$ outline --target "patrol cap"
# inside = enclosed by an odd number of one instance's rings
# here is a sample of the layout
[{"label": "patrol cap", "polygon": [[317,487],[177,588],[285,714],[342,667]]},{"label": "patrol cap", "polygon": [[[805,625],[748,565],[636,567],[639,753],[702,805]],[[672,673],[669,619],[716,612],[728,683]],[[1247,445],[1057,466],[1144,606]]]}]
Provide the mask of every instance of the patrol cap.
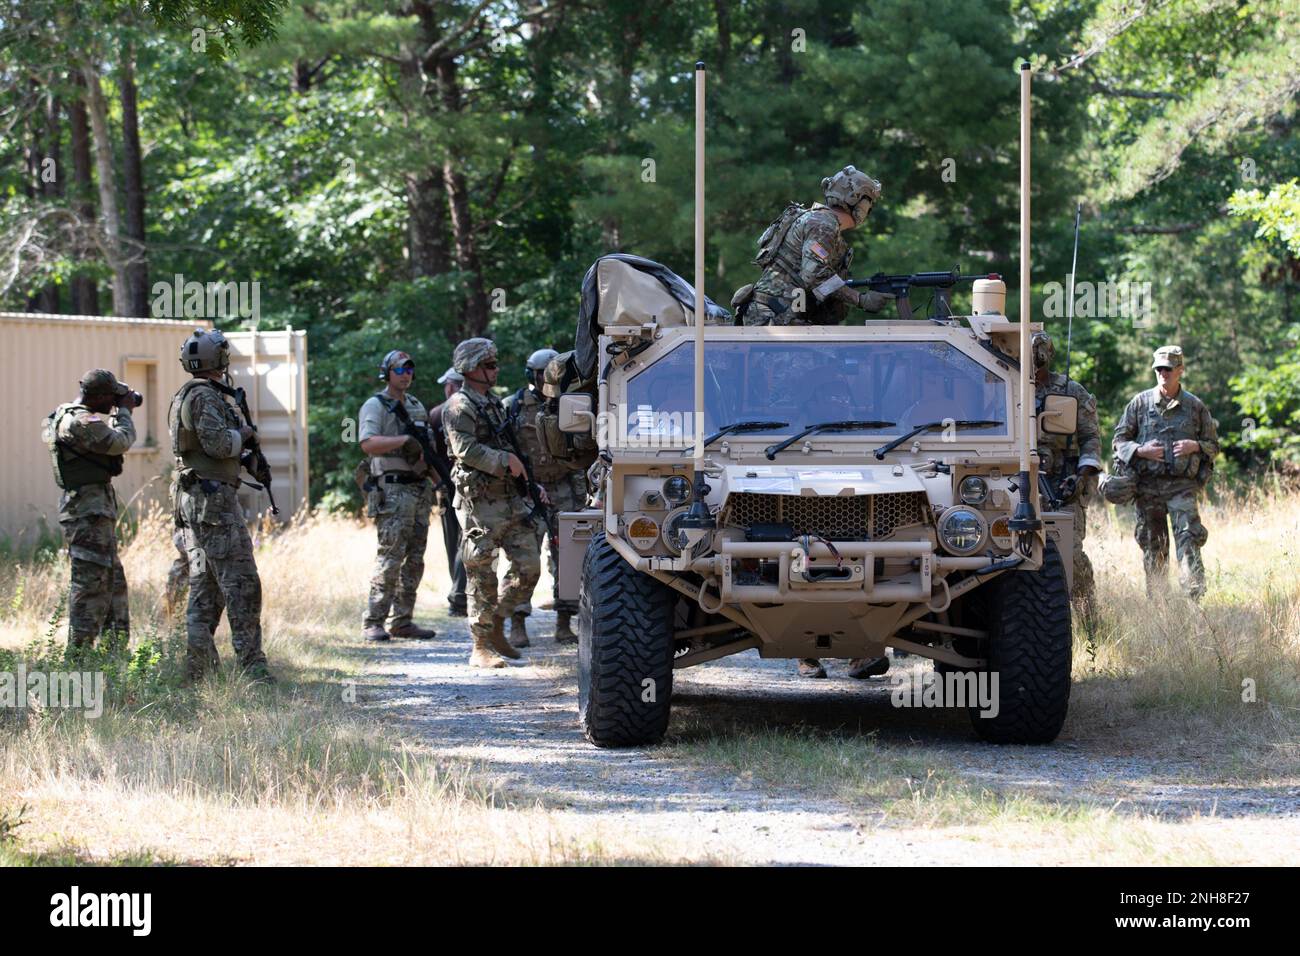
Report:
[{"label": "patrol cap", "polygon": [[128,386],[118,381],[116,377],[111,371],[101,368],[88,371],[79,382],[81,393],[85,395],[100,394],[110,394],[118,396],[125,396],[130,390]]},{"label": "patrol cap", "polygon": [[455,367],[449,367],[437,380],[437,384],[445,384],[449,382],[463,383],[465,377],[453,368]]},{"label": "patrol cap", "polygon": [[1151,369],[1166,368],[1177,368],[1184,366],[1183,351],[1179,345],[1169,345],[1158,348],[1154,353]]}]

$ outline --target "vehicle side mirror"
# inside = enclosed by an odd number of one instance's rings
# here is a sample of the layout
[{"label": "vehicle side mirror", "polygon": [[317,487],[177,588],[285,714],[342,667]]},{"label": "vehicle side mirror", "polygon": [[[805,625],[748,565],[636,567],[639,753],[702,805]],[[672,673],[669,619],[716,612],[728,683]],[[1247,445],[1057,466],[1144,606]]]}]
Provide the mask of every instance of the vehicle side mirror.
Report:
[{"label": "vehicle side mirror", "polygon": [[564,394],[559,397],[558,416],[558,427],[562,433],[591,433],[595,418],[592,409],[592,399],[590,395],[579,393]]},{"label": "vehicle side mirror", "polygon": [[1047,434],[1069,435],[1077,431],[1078,409],[1078,398],[1068,395],[1050,394],[1045,396],[1044,407],[1038,416],[1040,431]]}]

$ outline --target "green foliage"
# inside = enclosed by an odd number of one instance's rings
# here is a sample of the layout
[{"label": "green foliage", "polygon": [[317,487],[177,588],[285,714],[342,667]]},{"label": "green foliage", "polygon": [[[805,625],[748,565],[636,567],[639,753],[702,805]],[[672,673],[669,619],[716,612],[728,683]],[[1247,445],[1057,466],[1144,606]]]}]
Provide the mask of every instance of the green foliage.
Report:
[{"label": "green foliage", "polygon": [[1300,256],[1300,183],[1294,178],[1285,183],[1272,187],[1266,196],[1258,189],[1238,190],[1229,198],[1229,208],[1233,214],[1251,219],[1258,223],[1256,238],[1281,241],[1292,255]]},{"label": "green foliage", "polygon": [[[1073,205],[1085,204],[1078,280],[1151,282],[1157,312],[1148,326],[1112,316],[1075,321],[1071,372],[1097,394],[1104,430],[1149,377],[1152,348],[1178,340],[1188,353],[1187,383],[1223,420],[1239,401],[1234,376],[1282,449],[1295,422],[1257,388],[1292,345],[1300,239],[1295,122],[1295,10],[1284,0],[1087,0],[937,0],[923,9],[908,0],[762,0],[651,4],[630,0],[583,6],[326,0],[299,6],[276,0],[26,0],[0,17],[0,113],[16,144],[0,158],[0,238],[34,229],[14,287],[0,294],[4,308],[26,308],[42,288],[59,290],[65,311],[74,274],[106,284],[111,270],[70,230],[85,194],[42,192],[23,160],[24,149],[47,149],[47,95],[69,104],[81,95],[71,76],[88,54],[100,66],[112,137],[119,137],[122,52],[134,49],[144,159],[150,280],[259,281],[264,329],[290,325],[308,331],[312,500],[339,509],[358,505],[345,426],[378,385],[371,375],[379,356],[398,344],[416,354],[416,395],[431,406],[443,398],[435,381],[459,338],[486,330],[501,348],[503,392],[521,385],[523,359],[538,346],[571,347],[582,276],[595,257],[616,250],[648,256],[689,277],[693,258],[693,62],[708,61],[706,292],[721,303],[754,277],[755,237],[789,200],[818,201],[820,178],[851,162],[883,181],[883,198],[865,225],[849,234],[857,274],[951,268],[1007,274],[1011,317],[1017,312],[1019,60],[1034,61],[1033,298],[1041,320],[1042,286],[1069,271]],[[1232,444],[1244,464],[1264,456],[1261,447]],[[192,48],[193,28],[211,33],[206,54]],[[66,115],[59,131],[63,169],[70,152]],[[1049,319],[1049,329],[1064,345],[1064,320]]]},{"label": "green foliage", "polygon": [[1269,464],[1300,464],[1300,346],[1296,346],[1283,354],[1270,366],[1254,366],[1232,378],[1231,383],[1234,397],[1243,417],[1243,427],[1232,435],[1236,447],[1255,453]]}]

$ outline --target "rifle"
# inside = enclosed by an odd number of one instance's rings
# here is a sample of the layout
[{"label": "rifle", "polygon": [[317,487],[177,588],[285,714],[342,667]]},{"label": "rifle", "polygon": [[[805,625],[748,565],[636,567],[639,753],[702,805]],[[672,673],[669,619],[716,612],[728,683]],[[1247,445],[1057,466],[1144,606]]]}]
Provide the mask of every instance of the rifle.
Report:
[{"label": "rifle", "polygon": [[515,477],[514,481],[521,495],[530,499],[534,505],[528,517],[533,521],[539,517],[546,522],[546,526],[550,528],[551,510],[541,499],[530,461],[523,451],[514,428],[514,419],[508,413],[504,418],[500,427],[496,429],[496,434],[505,440],[522,463],[525,473],[524,477]]},{"label": "rifle", "polygon": [[266,491],[273,515],[280,514],[271,487],[272,477],[268,461],[261,449],[257,436],[257,426],[253,423],[247,401],[245,390],[240,386],[230,391],[239,407],[246,424],[254,430],[254,436],[246,445],[246,449],[240,460],[245,469],[261,484],[247,483],[255,488]]},{"label": "rifle", "polygon": [[254,435],[245,445],[245,451],[240,457],[240,462],[244,467],[259,483],[245,481],[244,483],[258,490],[266,490],[273,515],[280,514],[271,489],[272,476],[269,465],[256,437],[257,427],[253,422],[247,402],[245,390],[241,387],[231,387],[214,379],[209,379],[210,383],[225,395],[234,398],[242,414],[245,424],[253,430]]},{"label": "rifle", "polygon": [[396,417],[405,434],[415,439],[421,447],[422,458],[428,467],[438,475],[440,486],[445,487],[453,504],[454,502],[455,488],[450,472],[439,459],[432,445],[427,425],[423,428],[415,424],[404,405],[404,401],[386,399],[382,392],[376,395],[384,407]]},{"label": "rifle", "polygon": [[952,288],[959,283],[981,279],[999,279],[999,274],[962,275],[955,269],[950,272],[929,272],[892,275],[878,273],[868,278],[847,280],[844,285],[855,288],[868,288],[873,291],[892,294],[895,298],[900,319],[910,320],[914,317],[908,295],[911,287],[932,288],[937,302],[938,319],[946,319],[952,316],[949,298]]}]

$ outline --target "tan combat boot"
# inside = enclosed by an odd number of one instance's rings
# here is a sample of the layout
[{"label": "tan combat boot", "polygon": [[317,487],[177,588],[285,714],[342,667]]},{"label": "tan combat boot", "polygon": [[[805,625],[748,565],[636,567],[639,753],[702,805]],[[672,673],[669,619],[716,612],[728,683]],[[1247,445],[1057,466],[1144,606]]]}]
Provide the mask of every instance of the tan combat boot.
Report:
[{"label": "tan combat boot", "polygon": [[571,622],[572,612],[565,610],[557,611],[557,622],[555,632],[555,640],[557,644],[571,644],[577,642],[577,637],[570,627]]},{"label": "tan combat boot", "polygon": [[525,648],[530,646],[530,642],[526,627],[527,614],[517,611],[512,614],[509,643],[516,648]]},{"label": "tan combat boot", "polygon": [[815,658],[807,658],[799,660],[797,668],[799,676],[807,678],[822,679],[826,678],[827,674],[823,666],[819,660]]},{"label": "tan combat boot", "polygon": [[505,658],[512,659],[519,659],[522,655],[505,639],[504,618],[499,615],[493,615],[493,629],[486,639],[489,647],[498,654]]},{"label": "tan combat boot", "polygon": [[487,638],[475,634],[473,638],[473,649],[469,661],[470,666],[484,668],[502,668],[506,666],[505,661],[496,653],[492,649]]}]

